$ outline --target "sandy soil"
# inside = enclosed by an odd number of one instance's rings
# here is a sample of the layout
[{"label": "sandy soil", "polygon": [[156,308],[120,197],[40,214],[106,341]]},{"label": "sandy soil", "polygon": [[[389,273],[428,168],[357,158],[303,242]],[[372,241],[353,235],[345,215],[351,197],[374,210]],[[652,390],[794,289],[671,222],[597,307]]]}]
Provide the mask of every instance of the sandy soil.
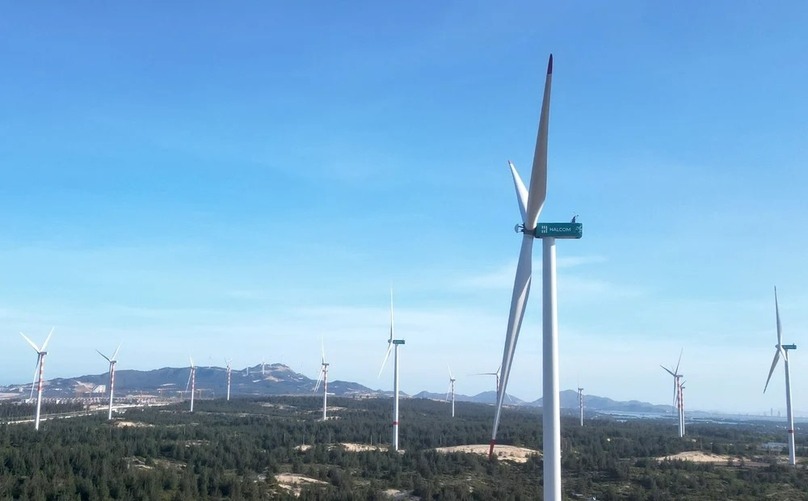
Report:
[{"label": "sandy soil", "polygon": [[371,451],[376,451],[385,450],[386,446],[383,448],[379,446],[375,445],[362,444],[352,443],[341,443],[340,445],[350,452]]},{"label": "sandy soil", "polygon": [[145,423],[128,421],[115,421],[113,426],[120,427],[153,427],[153,425]]},{"label": "sandy soil", "polygon": [[325,482],[298,474],[288,473],[278,474],[275,477],[279,485],[286,490],[291,491],[294,495],[299,496],[301,491],[301,486],[308,484],[327,484]]},{"label": "sandy soil", "polygon": [[702,463],[720,463],[727,464],[733,457],[726,455],[719,455],[710,453],[706,453],[698,451],[687,451],[682,453],[656,458],[661,461],[666,460],[683,460]]},{"label": "sandy soil", "polygon": [[[539,451],[526,448],[507,445],[497,445],[494,450],[494,454],[500,459],[521,463],[526,462],[529,457],[533,455],[541,456],[541,452]],[[473,444],[467,445],[437,448],[436,451],[445,453],[454,452],[460,452],[478,454],[487,456],[489,451],[489,445],[485,444]]]},{"label": "sandy soil", "polygon": [[411,501],[420,500],[420,498],[412,495],[407,491],[398,490],[394,489],[386,489],[382,494],[389,499],[392,499],[398,501]]}]

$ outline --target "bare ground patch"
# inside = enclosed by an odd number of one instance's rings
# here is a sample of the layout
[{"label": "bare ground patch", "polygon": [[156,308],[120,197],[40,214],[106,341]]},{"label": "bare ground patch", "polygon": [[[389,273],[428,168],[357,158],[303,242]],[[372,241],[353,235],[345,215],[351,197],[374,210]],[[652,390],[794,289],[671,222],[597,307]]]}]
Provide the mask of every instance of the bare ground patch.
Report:
[{"label": "bare ground patch", "polygon": [[[497,458],[510,461],[521,463],[527,462],[528,458],[532,456],[541,456],[541,451],[521,447],[506,445],[497,445],[494,449],[494,453]],[[436,448],[437,452],[445,453],[458,452],[476,454],[487,456],[489,452],[489,444],[471,444],[457,446]]]}]

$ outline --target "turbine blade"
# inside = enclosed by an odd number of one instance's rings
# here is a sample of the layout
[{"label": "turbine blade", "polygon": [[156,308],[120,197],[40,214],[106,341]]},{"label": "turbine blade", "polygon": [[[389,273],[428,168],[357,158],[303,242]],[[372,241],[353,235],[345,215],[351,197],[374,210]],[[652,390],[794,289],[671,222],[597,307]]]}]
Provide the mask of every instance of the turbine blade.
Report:
[{"label": "turbine blade", "polygon": [[35,368],[33,377],[32,381],[31,390],[29,397],[29,400],[33,398],[33,395],[34,389],[36,385],[37,376],[41,359],[41,355],[38,355],[37,360],[35,364]]},{"label": "turbine blade", "polygon": [[781,323],[779,313],[779,308],[776,288],[775,286],[774,291],[775,295],[776,317],[777,339],[777,343],[779,347],[782,344],[781,339]]},{"label": "turbine blade", "polygon": [[512,162],[508,161],[516,192],[519,207],[523,223],[526,222],[526,216],[528,197],[528,192],[518,172]]},{"label": "turbine blade", "polygon": [[682,356],[683,351],[683,347],[680,351],[680,355],[678,360],[677,363],[675,372],[678,376],[679,372],[679,368]]},{"label": "turbine blade", "polygon": [[392,343],[394,336],[394,319],[393,296],[393,290],[391,286],[390,295],[390,332],[389,343]]},{"label": "turbine blade", "polygon": [[119,344],[112,356],[112,360],[117,360],[117,356],[121,346],[120,342]]},{"label": "turbine blade", "polygon": [[105,355],[97,349],[95,350],[105,359],[109,362],[111,363],[111,359]]},{"label": "turbine blade", "polygon": [[325,339],[321,338],[321,349],[322,359],[322,363],[325,363],[325,359],[324,344],[324,340]]},{"label": "turbine blade", "polygon": [[676,376],[674,372],[673,372],[667,368],[661,365],[659,366],[661,367],[672,376]]},{"label": "turbine blade", "polygon": [[552,79],[553,59],[551,54],[549,59],[543,98],[538,130],[529,189],[528,194],[527,213],[524,222],[526,229],[531,230],[535,228],[546,197],[547,177],[547,163],[548,143],[550,100]]},{"label": "turbine blade", "polygon": [[38,353],[41,351],[33,341],[26,336],[21,332],[20,331],[20,335],[32,346],[34,350]]},{"label": "turbine blade", "polygon": [[453,379],[452,371],[451,370],[450,366],[447,365],[448,371],[450,376],[450,380]]},{"label": "turbine blade", "polygon": [[382,373],[390,354],[392,350],[393,346],[390,342],[389,342],[387,351],[380,369],[379,374],[377,377],[380,377]]},{"label": "turbine blade", "polygon": [[316,392],[318,390],[323,379],[324,372],[322,368],[323,367],[321,367],[316,384],[314,388],[313,392]]},{"label": "turbine blade", "polygon": [[534,238],[531,234],[524,233],[515,278],[502,361],[500,368],[502,373],[498,390],[498,395],[492,434],[492,443],[495,441],[501,414],[506,389],[512,362],[529,294],[532,277],[532,251]]},{"label": "turbine blade", "polygon": [[189,377],[187,381],[185,392],[187,393],[189,389],[193,373],[193,366],[191,366],[191,368],[189,372]]},{"label": "turbine blade", "polygon": [[190,367],[193,368],[194,368],[194,363],[192,357],[189,356],[190,363]]},{"label": "turbine blade", "polygon": [[54,331],[55,327],[52,327],[46,339],[43,344],[41,351],[46,351],[47,346],[49,342]]},{"label": "turbine blade", "polygon": [[768,375],[765,386],[764,387],[764,393],[765,393],[769,383],[772,375],[774,371],[780,356],[780,350],[778,349],[775,353],[775,355]]}]

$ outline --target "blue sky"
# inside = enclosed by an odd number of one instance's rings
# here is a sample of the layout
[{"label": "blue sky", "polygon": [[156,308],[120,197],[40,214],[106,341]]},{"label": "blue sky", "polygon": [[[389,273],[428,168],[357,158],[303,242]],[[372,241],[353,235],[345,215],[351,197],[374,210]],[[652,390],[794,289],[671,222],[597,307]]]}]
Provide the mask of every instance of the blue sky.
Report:
[{"label": "blue sky", "polygon": [[[402,350],[402,390],[446,390],[450,364],[462,394],[493,389],[493,381],[470,373],[493,371],[499,365],[520,238],[512,229],[520,218],[506,162],[510,158],[528,179],[547,56],[555,54],[550,133],[548,197],[541,220],[564,221],[579,213],[585,238],[558,244],[561,386],[619,399],[670,403],[671,381],[658,364],[673,364],[682,348],[688,408],[750,412],[784,408],[782,369],[766,396],[761,393],[775,344],[772,286],[779,287],[785,341],[800,345],[808,329],[806,249],[808,132],[807,6],[800,2],[687,2],[671,5],[583,2],[455,2],[258,2],[227,5],[218,2],[6,5],[0,18],[0,230],[0,326],[6,339],[0,361],[0,384],[29,380],[36,357],[16,332],[22,330],[40,342],[54,325],[46,377],[104,372],[107,363],[93,350],[111,351],[121,341],[120,367],[143,369],[186,365],[189,353],[201,364],[282,362],[314,378],[318,371],[320,338],[324,338],[333,378],[390,389],[392,373],[376,378],[387,343],[389,286],[395,287],[397,333],[408,342]],[[540,291],[533,290],[508,390],[528,400],[541,397]],[[808,415],[808,357],[798,350],[791,355],[795,408]]]}]

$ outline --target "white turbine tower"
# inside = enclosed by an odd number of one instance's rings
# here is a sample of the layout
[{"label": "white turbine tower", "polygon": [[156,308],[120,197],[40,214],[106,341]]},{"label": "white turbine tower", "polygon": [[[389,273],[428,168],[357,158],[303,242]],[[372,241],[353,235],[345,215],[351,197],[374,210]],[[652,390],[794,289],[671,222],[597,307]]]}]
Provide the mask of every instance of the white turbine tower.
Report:
[{"label": "white turbine tower", "polygon": [[[42,395],[44,379],[44,365],[45,357],[47,354],[46,348],[54,330],[54,328],[52,328],[41,348],[41,349],[26,336],[21,331],[20,334],[33,348],[37,352],[38,356],[35,368],[34,378],[36,382],[37,390],[37,399],[35,419],[35,430],[38,430],[40,421]],[[32,383],[31,396],[33,393],[34,383]],[[37,378],[37,372],[38,374],[38,381]]]},{"label": "white turbine tower", "polygon": [[328,385],[328,368],[330,364],[326,362],[324,351],[324,342],[321,342],[321,369],[314,389],[315,393],[318,389],[321,383],[323,384],[323,411],[322,420],[327,421],[327,407]]},{"label": "white turbine tower", "polygon": [[190,385],[191,392],[190,401],[190,412],[193,412],[194,408],[195,383],[195,376],[196,368],[193,361],[192,357],[189,357],[190,361],[190,372],[188,381],[186,385],[186,393]]},{"label": "white turbine tower", "polygon": [[380,378],[391,351],[394,347],[394,408],[392,440],[393,450],[398,452],[399,448],[398,438],[399,424],[399,361],[398,352],[399,346],[405,344],[405,340],[401,339],[394,339],[393,293],[391,288],[390,330],[390,335],[388,341],[388,347],[379,374]]},{"label": "white turbine tower", "polygon": [[120,348],[120,344],[111,357],[108,357],[98,350],[96,350],[101,356],[109,362],[109,399],[108,420],[112,420],[113,404],[114,390],[115,372],[115,368],[117,361],[117,355]]},{"label": "white turbine tower", "polygon": [[582,225],[574,220],[569,223],[537,223],[546,198],[547,184],[547,153],[553,58],[551,54],[548,64],[529,189],[526,188],[513,164],[509,162],[523,223],[515,228],[523,237],[515,278],[502,361],[502,377],[495,415],[489,454],[492,456],[513,358],[529,293],[532,277],[532,251],[534,238],[540,238],[543,242],[542,280],[543,314],[543,466],[544,500],[561,500],[561,474],[560,419],[558,355],[556,259],[555,238],[580,238],[582,234]]},{"label": "white turbine tower", "polygon": [[231,361],[226,359],[226,370],[227,382],[226,397],[226,401],[230,401],[231,385],[231,371],[232,373],[231,365]]},{"label": "white turbine tower", "polygon": [[796,465],[795,448],[794,419],[792,405],[788,351],[797,349],[796,344],[782,345],[782,333],[776,287],[774,290],[775,296],[776,318],[777,340],[776,351],[774,357],[764,389],[764,394],[781,355],[784,361],[786,396],[787,425],[789,454],[789,465]]},{"label": "white turbine tower", "polygon": [[451,415],[454,419],[455,415],[455,383],[456,379],[453,376],[449,366],[449,388],[447,394],[447,401],[451,396]]},{"label": "white turbine tower", "polygon": [[584,388],[578,386],[579,413],[580,419],[580,426],[583,427],[584,425],[584,399],[583,392]]},{"label": "white turbine tower", "polygon": [[682,352],[680,352],[679,360],[677,362],[676,368],[672,371],[664,366],[659,365],[674,378],[674,395],[673,400],[674,406],[677,412],[678,426],[678,433],[680,438],[685,436],[685,427],[684,410],[682,389],[682,381],[681,379],[683,375],[679,372],[679,368],[681,360]]}]

